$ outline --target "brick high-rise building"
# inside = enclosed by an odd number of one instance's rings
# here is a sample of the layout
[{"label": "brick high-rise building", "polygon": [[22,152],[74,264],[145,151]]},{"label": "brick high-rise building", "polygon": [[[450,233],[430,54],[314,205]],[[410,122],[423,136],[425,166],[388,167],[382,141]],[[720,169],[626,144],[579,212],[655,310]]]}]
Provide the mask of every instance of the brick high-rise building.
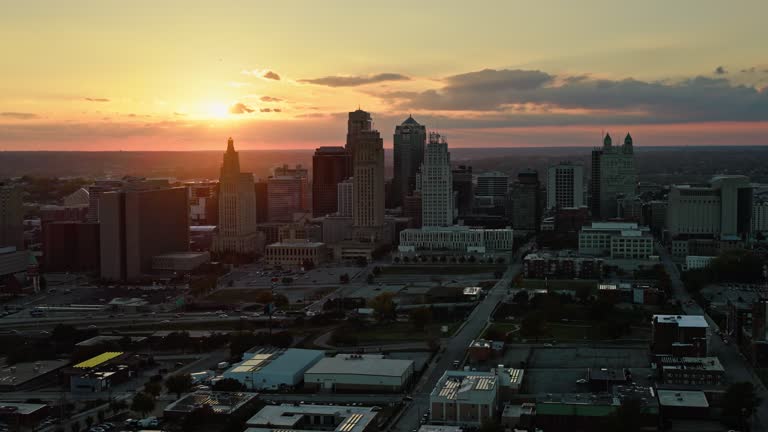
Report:
[{"label": "brick high-rise building", "polygon": [[338,208],[337,188],[338,184],[351,176],[350,169],[350,160],[349,153],[342,147],[321,147],[316,149],[313,158],[312,203],[312,212],[315,217],[336,213]]}]

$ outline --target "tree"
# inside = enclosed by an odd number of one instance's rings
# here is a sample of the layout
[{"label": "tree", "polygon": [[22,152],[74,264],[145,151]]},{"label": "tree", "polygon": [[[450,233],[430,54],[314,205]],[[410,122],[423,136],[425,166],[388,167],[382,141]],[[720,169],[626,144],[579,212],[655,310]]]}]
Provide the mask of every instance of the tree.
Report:
[{"label": "tree", "polygon": [[85,418],[86,428],[90,429],[94,422],[95,421],[93,417],[89,416]]},{"label": "tree", "polygon": [[522,320],[520,332],[522,337],[529,338],[534,338],[538,341],[539,337],[543,336],[546,326],[545,318],[542,312],[537,311],[529,314]]},{"label": "tree", "polygon": [[156,397],[157,396],[161,393],[162,389],[161,385],[157,382],[151,381],[144,384],[144,392],[148,393]]},{"label": "tree", "polygon": [[155,408],[155,401],[154,397],[150,394],[143,392],[139,392],[133,398],[131,406],[131,410],[140,413],[144,416]]},{"label": "tree", "polygon": [[191,391],[193,384],[190,374],[177,374],[171,376],[166,379],[165,384],[166,388],[169,393],[175,393],[178,400],[183,392],[184,393]]},{"label": "tree", "polygon": [[728,389],[727,389],[723,398],[723,420],[728,426],[744,430],[746,426],[746,422],[751,416],[757,406],[761,403],[761,399],[756,395],[753,384],[749,382],[732,383]]},{"label": "tree", "polygon": [[432,311],[426,307],[423,307],[412,310],[410,314],[410,319],[414,327],[419,330],[423,330],[426,326],[432,322]]},{"label": "tree", "polygon": [[213,387],[213,391],[236,392],[246,391],[247,387],[242,383],[235,379],[229,378],[225,378],[216,382]]},{"label": "tree", "polygon": [[395,305],[393,300],[394,294],[387,292],[385,292],[370,300],[369,305],[374,311],[374,313],[380,322],[394,318],[395,314]]}]

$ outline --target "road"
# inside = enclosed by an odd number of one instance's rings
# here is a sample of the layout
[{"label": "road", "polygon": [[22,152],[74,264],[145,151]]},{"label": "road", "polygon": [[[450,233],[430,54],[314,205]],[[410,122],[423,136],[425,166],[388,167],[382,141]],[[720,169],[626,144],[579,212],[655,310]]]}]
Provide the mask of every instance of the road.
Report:
[{"label": "road", "polygon": [[753,430],[767,430],[768,424],[768,392],[761,381],[755,374],[750,364],[740,352],[737,344],[727,345],[714,332],[719,327],[700,306],[692,299],[681,280],[679,271],[666,250],[660,245],[656,243],[656,250],[662,261],[671,280],[671,284],[675,298],[681,302],[684,313],[691,315],[703,315],[709,324],[711,332],[708,342],[709,348],[709,355],[718,357],[724,368],[727,381],[732,383],[739,382],[750,382],[754,385],[757,396],[763,400],[757,408],[752,418]]},{"label": "road", "polygon": [[426,412],[429,406],[429,395],[446,370],[451,369],[454,361],[463,362],[466,350],[470,343],[479,336],[485,328],[495,308],[505,297],[511,282],[521,269],[519,258],[528,247],[524,246],[515,256],[513,261],[503,276],[488,293],[484,300],[480,302],[470,315],[463,326],[453,337],[449,339],[444,349],[439,355],[439,360],[430,364],[421,379],[416,385],[412,394],[413,400],[405,408],[399,420],[392,429],[399,432],[409,432],[419,428],[422,415]]}]

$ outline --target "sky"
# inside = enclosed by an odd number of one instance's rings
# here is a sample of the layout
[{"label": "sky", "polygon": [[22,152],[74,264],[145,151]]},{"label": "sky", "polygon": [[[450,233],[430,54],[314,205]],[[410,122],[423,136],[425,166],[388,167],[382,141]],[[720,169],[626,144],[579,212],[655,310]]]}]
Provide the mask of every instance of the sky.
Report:
[{"label": "sky", "polygon": [[225,148],[228,135],[234,137],[238,149],[308,148],[344,144],[347,113],[359,107],[373,114],[375,127],[381,131],[386,147],[391,147],[394,126],[411,115],[422,124],[447,136],[451,147],[589,146],[599,144],[604,130],[620,136],[631,131],[637,146],[682,145],[768,145],[768,34],[766,1],[656,0],[635,1],[569,0],[388,1],[294,0],[272,1],[118,0],[0,1],[0,150],[205,150]]}]

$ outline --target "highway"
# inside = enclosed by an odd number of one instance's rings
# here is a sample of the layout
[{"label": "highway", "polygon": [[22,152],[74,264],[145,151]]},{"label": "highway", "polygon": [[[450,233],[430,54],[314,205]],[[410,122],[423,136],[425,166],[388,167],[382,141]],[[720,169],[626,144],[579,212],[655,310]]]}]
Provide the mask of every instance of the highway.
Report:
[{"label": "highway", "polygon": [[656,250],[661,259],[670,278],[674,296],[680,302],[685,313],[691,315],[703,315],[710,326],[710,336],[708,341],[709,349],[709,355],[718,357],[724,368],[726,377],[729,383],[742,382],[750,382],[754,385],[756,394],[762,401],[752,417],[753,430],[767,430],[768,424],[768,392],[761,381],[754,372],[750,364],[740,352],[736,344],[726,345],[721,338],[714,333],[719,327],[691,297],[685,288],[681,280],[679,271],[666,250],[660,245],[656,243]]}]

